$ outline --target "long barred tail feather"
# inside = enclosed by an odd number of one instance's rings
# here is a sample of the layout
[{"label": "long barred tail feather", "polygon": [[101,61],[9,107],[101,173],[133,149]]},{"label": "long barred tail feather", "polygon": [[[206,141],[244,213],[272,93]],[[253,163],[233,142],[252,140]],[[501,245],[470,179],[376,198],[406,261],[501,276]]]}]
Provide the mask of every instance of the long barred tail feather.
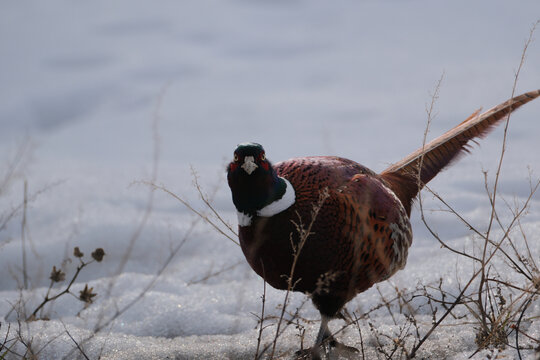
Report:
[{"label": "long barred tail feather", "polygon": [[493,128],[504,120],[513,111],[532,100],[540,96],[540,88],[515,97],[482,113],[478,110],[460,124],[386,169],[381,173],[382,177],[394,191],[405,207],[409,215],[412,202],[422,187],[437,175],[443,169],[454,161],[458,159],[460,155],[468,152],[468,143],[476,138],[481,138],[487,135]]}]

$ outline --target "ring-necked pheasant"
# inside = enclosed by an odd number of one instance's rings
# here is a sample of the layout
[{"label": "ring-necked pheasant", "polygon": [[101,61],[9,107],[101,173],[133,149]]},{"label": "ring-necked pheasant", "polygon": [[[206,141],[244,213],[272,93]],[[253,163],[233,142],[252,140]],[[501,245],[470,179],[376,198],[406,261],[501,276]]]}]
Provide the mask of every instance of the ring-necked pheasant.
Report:
[{"label": "ring-necked pheasant", "polygon": [[[267,159],[263,147],[255,143],[244,143],[237,146],[233,160],[228,167],[228,182],[232,192],[233,201],[238,213],[240,245],[251,268],[276,289],[287,289],[290,284],[294,284],[293,290],[309,293],[321,314],[321,326],[312,351],[316,358],[321,345],[326,344],[352,349],[336,342],[327,326],[329,320],[336,316],[347,302],[376,283],[387,279],[405,266],[408,249],[412,242],[412,233],[409,218],[413,201],[423,186],[467,149],[467,143],[472,139],[485,135],[515,109],[539,96],[540,89],[513,98],[481,114],[478,111],[457,126],[378,174],[351,160],[329,156],[295,158],[272,165]],[[299,223],[312,226],[303,246],[299,251],[298,243],[302,237]],[[327,195],[316,217],[312,220],[313,206],[317,204],[323,191]],[[292,279],[288,282],[296,251],[297,256]]]}]

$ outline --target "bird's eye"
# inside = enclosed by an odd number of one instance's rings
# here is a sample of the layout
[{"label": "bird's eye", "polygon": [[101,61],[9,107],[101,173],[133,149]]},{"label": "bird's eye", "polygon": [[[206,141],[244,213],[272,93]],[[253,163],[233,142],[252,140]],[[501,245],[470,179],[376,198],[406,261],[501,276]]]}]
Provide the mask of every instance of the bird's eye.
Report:
[{"label": "bird's eye", "polygon": [[235,152],[234,157],[234,162],[237,162],[239,159],[237,154]]},{"label": "bird's eye", "polygon": [[263,161],[265,161],[266,157],[265,158],[265,153],[262,153],[260,156],[260,160]]}]

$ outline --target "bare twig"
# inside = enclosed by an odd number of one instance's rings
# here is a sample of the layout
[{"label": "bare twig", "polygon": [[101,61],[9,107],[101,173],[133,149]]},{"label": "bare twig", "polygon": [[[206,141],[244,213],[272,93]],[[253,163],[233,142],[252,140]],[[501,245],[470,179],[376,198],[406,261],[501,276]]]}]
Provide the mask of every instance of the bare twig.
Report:
[{"label": "bare twig", "polygon": [[168,189],[163,185],[158,185],[152,182],[142,181],[140,182],[147,185],[154,189],[158,189],[166,193],[182,203],[186,207],[195,214],[209,224],[216,230],[221,234],[234,243],[239,246],[241,245],[236,240],[228,234],[223,231],[220,227],[211,220],[204,214],[200,212],[195,209],[186,201]]},{"label": "bare twig", "polygon": [[[257,341],[257,345],[254,359],[256,360],[259,359],[259,351],[262,339],[263,329],[264,329],[263,325],[265,313],[266,293],[266,282],[264,279],[264,275],[263,277],[263,289],[262,302],[260,320],[260,324]],[[261,260],[261,264],[263,269],[263,276],[264,274],[264,265]]]},{"label": "bare twig", "polygon": [[90,360],[78,342],[76,341],[67,328],[67,327],[64,322],[61,322],[65,330],[65,332],[73,342],[76,346],[79,351],[85,359]]},{"label": "bare twig", "polygon": [[[93,333],[81,341],[81,344],[85,344],[93,338],[98,333],[110,325],[123,314],[142,299],[155,284],[185,243],[189,238],[199,222],[199,218],[195,218],[190,227],[184,235],[182,239],[171,252],[161,267],[154,276],[139,293],[135,298],[122,307],[117,309],[114,314],[105,320],[101,320],[96,323]],[[70,359],[72,355],[72,351],[63,358],[66,359]]]},{"label": "bare twig", "polygon": [[[424,149],[427,142],[427,136],[429,132],[429,129],[434,118],[434,112],[436,101],[438,100],[441,86],[444,78],[444,71],[437,82],[431,98],[430,104],[426,108],[427,120],[422,142],[422,149]],[[441,239],[427,222],[425,216],[423,206],[422,192],[418,191],[418,202],[420,210],[421,219],[430,233],[436,238],[443,247],[457,254],[477,260],[472,256],[454,249]],[[423,154],[418,161],[418,170],[416,175],[417,179],[417,185],[419,190],[423,188],[429,189],[426,184],[423,183],[421,179],[421,170],[423,165],[424,157]],[[440,200],[444,202],[441,197],[432,192]],[[463,219],[462,220],[468,224],[468,222]],[[473,228],[470,224],[469,228]]]},{"label": "bare twig", "polygon": [[[2,343],[0,343],[0,359],[5,359],[6,355],[11,354],[20,358],[23,358],[23,355],[19,354],[12,349],[16,344],[17,343],[17,339],[15,338],[11,338],[10,340],[9,336],[11,328],[11,323],[7,323],[8,325],[4,339]],[[2,325],[0,322],[0,329]],[[9,346],[6,344],[11,343]]]},{"label": "bare twig", "polygon": [[29,139],[27,138],[18,146],[14,156],[8,163],[6,170],[3,172],[3,176],[0,180],[0,196],[2,196],[7,189],[10,184],[24,165],[27,160],[31,155],[32,149],[32,145]]},{"label": "bare twig", "polygon": [[[201,199],[204,203],[211,211],[224,226],[236,237],[238,237],[237,233],[227,221],[225,221],[215,209],[211,203],[211,202],[208,197],[204,194],[198,181],[198,177],[196,172],[194,168],[192,166],[191,169],[192,175],[194,179],[194,184],[199,194]],[[215,190],[217,191],[217,186]]]},{"label": "bare twig", "polygon": [[[491,212],[485,238],[490,238],[490,234],[496,214],[496,207],[497,191],[504,157],[506,150],[506,146],[509,123],[511,116],[511,112],[509,112],[505,122],[502,142],[500,154],[494,181],[493,188],[489,197],[491,206]],[[521,56],[519,65],[515,75],[510,99],[514,97],[516,90],[520,72],[525,61],[525,58],[528,47],[532,41],[534,32],[538,23],[538,20],[530,30],[529,36],[524,45]],[[482,270],[478,293],[478,304],[479,304],[482,316],[482,322],[485,323],[487,315],[484,311],[483,300],[483,288],[486,283],[485,281],[486,275],[485,270],[485,266],[482,266]],[[482,256],[482,263],[485,264],[485,260],[487,255],[488,243],[486,240],[483,247]]]},{"label": "bare twig", "polygon": [[[518,252],[509,235],[515,224],[520,225],[520,219],[528,207],[529,203],[539,184],[531,185],[531,193],[522,206],[513,211],[513,218],[508,226],[503,226],[497,212],[496,203],[499,182],[506,146],[507,134],[509,119],[508,115],[505,126],[503,141],[494,184],[491,190],[487,187],[487,174],[486,176],[486,192],[490,201],[491,211],[487,228],[485,233],[480,232],[437,195],[436,196],[448,209],[462,221],[483,240],[481,257],[472,256],[463,252],[454,251],[459,255],[468,257],[479,264],[479,268],[473,272],[466,284],[460,287],[460,292],[448,307],[448,302],[444,302],[446,310],[419,341],[409,354],[408,358],[414,357],[419,349],[432,333],[444,320],[459,303],[465,305],[481,326],[484,335],[476,336],[479,349],[489,344],[502,342],[501,336],[507,337],[505,330],[516,317],[523,316],[524,312],[528,305],[528,300],[524,300],[531,291],[498,279],[501,275],[497,273],[496,278],[488,274],[492,268],[491,262],[496,254],[501,253],[510,262],[510,266],[530,281],[532,273]],[[531,41],[537,22],[533,27],[529,37],[525,44],[518,69],[515,74],[511,98],[514,97],[517,82],[525,57],[526,51]],[[504,285],[510,289],[520,290],[520,293],[511,298],[511,302],[507,303],[502,294],[499,285]],[[497,222],[503,231],[502,237],[496,241],[490,238],[494,222]],[[430,227],[423,215],[422,200],[419,194],[422,220],[431,233],[447,248],[451,251]],[[501,247],[507,239],[514,251],[517,261]],[[466,295],[476,279],[478,282],[478,287],[472,295]],[[499,284],[496,289],[490,286],[491,282]],[[519,344],[516,338],[516,347],[520,356]],[[476,309],[468,305],[467,301],[471,302]],[[428,110],[428,128],[430,121],[430,114]],[[523,266],[518,265],[518,261],[522,262]]]},{"label": "bare twig", "polygon": [[21,237],[22,257],[22,261],[23,283],[24,289],[27,290],[28,288],[28,280],[26,252],[26,246],[25,242],[26,236],[27,220],[26,220],[28,200],[28,184],[26,179],[24,182],[23,209],[23,215],[21,225]]},{"label": "bare twig", "polygon": [[[35,320],[38,312],[48,303],[57,299],[62,296],[66,294],[71,294],[70,290],[82,269],[88,265],[96,261],[95,259],[85,262],[81,258],[79,266],[78,265],[75,273],[65,289],[62,291],[51,297],[49,297],[50,291],[52,288],[54,283],[59,281],[51,278],[51,282],[46,295],[43,300],[34,310],[28,319],[29,320]],[[53,268],[53,272],[56,270]]]},{"label": "bare twig", "polygon": [[362,333],[360,326],[358,317],[357,317],[356,313],[353,312],[354,320],[355,318],[355,323],[357,327],[359,334],[360,342],[361,346],[361,350],[362,358],[364,360],[365,358],[364,344],[363,340]]},{"label": "bare twig", "polygon": [[245,262],[243,260],[235,263],[217,271],[213,272],[210,273],[196,280],[192,280],[187,283],[187,287],[188,286],[195,284],[204,282],[213,277],[217,276],[235,268],[241,264]]},{"label": "bare twig", "polygon": [[[293,222],[297,229],[299,236],[300,236],[298,244],[293,244],[293,260],[290,272],[287,279],[288,284],[280,316],[276,328],[276,335],[275,335],[270,356],[270,360],[274,357],[277,341],[280,334],[280,329],[288,302],[289,295],[296,285],[293,281],[297,262],[303,247],[311,233],[312,226],[314,224],[319,212],[327,198],[329,197],[329,193],[327,187],[319,194],[319,198],[317,204],[314,204],[311,214],[311,221],[305,229],[299,214],[299,223]],[[291,235],[291,242],[292,240],[292,233]]]},{"label": "bare twig", "polygon": [[[11,219],[13,219],[19,212],[23,210],[24,206],[24,202],[22,202],[15,206],[6,213],[0,216],[0,232],[6,229],[7,226]],[[29,196],[27,194],[27,204],[28,204],[34,201],[42,194],[59,185],[63,183],[63,181],[59,181],[49,184],[48,184],[41,189],[35,192]],[[0,247],[5,244],[0,244]]]}]

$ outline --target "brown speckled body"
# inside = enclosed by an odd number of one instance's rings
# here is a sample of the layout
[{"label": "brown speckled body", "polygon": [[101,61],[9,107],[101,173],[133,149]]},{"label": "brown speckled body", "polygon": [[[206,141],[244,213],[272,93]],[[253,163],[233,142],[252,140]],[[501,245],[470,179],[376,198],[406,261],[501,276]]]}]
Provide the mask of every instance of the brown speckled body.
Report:
[{"label": "brown speckled body", "polygon": [[[325,343],[354,353],[356,349],[337,343],[328,327],[328,323],[349,300],[375,283],[386,279],[405,266],[408,249],[413,241],[409,218],[413,201],[423,186],[466,151],[470,140],[484,136],[515,109],[540,96],[540,89],[513,98],[481,114],[477,112],[458,125],[378,174],[353,161],[336,157],[307,157],[293,159],[272,165],[267,159],[262,145],[254,143],[239,143],[227,171],[227,177],[235,206],[238,212],[240,244],[247,260],[253,269],[272,286],[279,289],[289,289],[288,279],[293,267],[292,290],[309,293],[321,314],[321,324],[314,347],[307,353],[314,359],[320,358],[318,349]],[[293,262],[300,239],[298,224],[306,231],[311,223],[310,234],[301,249],[294,267]],[[326,192],[327,196],[316,217],[312,219],[313,207],[318,204],[321,192]]]},{"label": "brown speckled body", "polygon": [[278,175],[290,181],[296,193],[296,202],[288,209],[271,217],[255,217],[251,226],[240,226],[240,242],[246,258],[253,269],[271,285],[279,289],[287,289],[287,278],[290,274],[294,253],[291,243],[297,244],[300,236],[293,222],[302,223],[306,229],[311,221],[311,209],[317,204],[320,192],[327,188],[329,194],[313,223],[310,235],[300,253],[293,277],[294,290],[311,293],[315,304],[326,315],[333,316],[342,306],[359,292],[364,291],[375,283],[386,279],[405,265],[408,249],[412,241],[411,227],[405,210],[401,203],[384,183],[380,176],[353,161],[336,157],[305,157],[282,162],[274,165]]}]

